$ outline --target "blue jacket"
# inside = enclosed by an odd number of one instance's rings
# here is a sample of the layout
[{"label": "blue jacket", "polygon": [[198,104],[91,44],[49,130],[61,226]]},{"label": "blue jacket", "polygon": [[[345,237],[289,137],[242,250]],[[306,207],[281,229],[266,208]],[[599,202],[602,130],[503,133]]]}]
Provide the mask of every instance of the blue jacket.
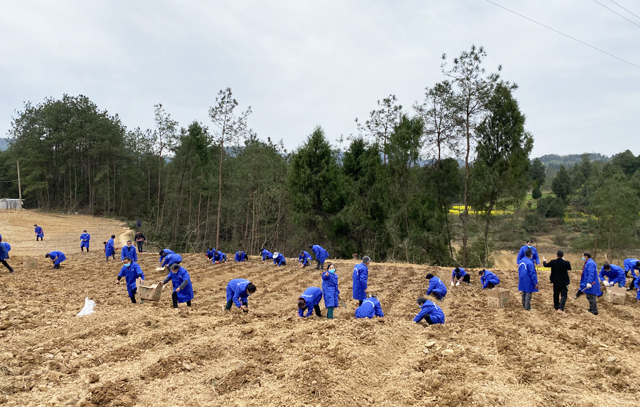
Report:
[{"label": "blue jacket", "polygon": [[261,253],[262,257],[263,262],[264,261],[267,259],[273,259],[273,254],[267,250],[265,249],[263,249]]},{"label": "blue jacket", "polygon": [[421,321],[428,314],[433,324],[444,324],[445,320],[444,314],[441,308],[431,301],[427,300],[426,302],[422,304],[420,313],[412,320],[417,323]]},{"label": "blue jacket", "polygon": [[312,247],[312,251],[313,251],[315,255],[317,260],[321,263],[324,263],[325,261],[329,256],[329,254],[325,249],[318,245],[313,245]]},{"label": "blue jacket", "polygon": [[282,263],[286,263],[286,260],[282,253],[278,253],[278,257],[276,259],[274,256],[273,261],[273,263],[278,265],[279,266],[283,265],[282,264]]},{"label": "blue jacket", "polygon": [[353,276],[352,275],[353,283],[352,289],[353,293],[353,299],[358,300],[365,300],[367,297],[365,291],[368,287],[368,267],[364,263],[360,263],[354,267]]},{"label": "blue jacket", "polygon": [[215,251],[215,249],[210,250],[208,249],[207,248],[206,255],[209,259],[212,259],[214,255]]},{"label": "blue jacket", "polygon": [[173,292],[176,292],[176,290],[184,281],[188,281],[187,285],[178,292],[176,293],[179,303],[190,301],[194,298],[194,294],[192,285],[188,271],[184,268],[180,267],[178,271],[174,273],[175,272],[170,271],[168,276],[172,280]]},{"label": "blue jacket", "polygon": [[4,242],[0,242],[0,260],[5,260],[9,258],[9,254],[8,253],[11,249],[9,243]]},{"label": "blue jacket", "polygon": [[121,249],[121,260],[123,260],[127,257],[129,257],[132,261],[136,262],[138,261],[136,248],[132,245],[131,247],[125,246]]},{"label": "blue jacket", "polygon": [[434,291],[441,295],[444,298],[448,291],[446,286],[443,281],[439,278],[435,276],[429,280],[429,286],[427,291],[426,294],[429,295]]},{"label": "blue jacket", "polygon": [[241,307],[242,303],[246,303],[249,295],[247,291],[247,287],[250,283],[250,281],[245,279],[232,279],[228,284],[226,290],[226,297],[227,301],[232,300],[235,305],[239,308]]},{"label": "blue jacket", "polygon": [[300,297],[304,299],[306,303],[306,308],[308,311],[306,316],[304,316],[304,309],[298,309],[299,317],[309,317],[313,312],[314,306],[319,304],[322,298],[323,294],[321,289],[316,287],[308,287]]},{"label": "blue jacket", "polygon": [[452,277],[454,277],[456,279],[464,277],[466,274],[467,276],[466,270],[465,272],[464,268],[460,267],[459,269],[459,273],[458,275],[455,271],[455,268],[452,272]]},{"label": "blue jacket", "polygon": [[499,284],[500,283],[500,279],[493,273],[487,270],[486,269],[483,276],[481,276],[481,280],[482,288],[485,289],[488,287],[489,283],[492,283],[494,286]]},{"label": "blue jacket", "polygon": [[625,259],[623,265],[624,263],[624,269],[625,273],[630,271],[633,277],[638,277],[635,272],[636,269],[640,271],[640,261],[636,259],[630,259]]},{"label": "blue jacket", "polygon": [[601,269],[599,276],[601,281],[605,281],[605,277],[608,277],[610,283],[620,283],[624,286],[626,282],[626,278],[624,270],[620,267],[616,265],[611,264],[610,267],[611,267],[609,271],[605,271],[604,266]]},{"label": "blue jacket", "polygon": [[37,237],[43,237],[44,235],[44,233],[42,227],[38,226],[35,228],[35,232],[37,235]]},{"label": "blue jacket", "polygon": [[309,262],[312,258],[308,252],[307,251],[303,251],[301,255],[299,255],[299,263],[306,264],[304,265],[308,265],[310,264]]},{"label": "blue jacket", "polygon": [[[582,273],[580,283],[580,291],[586,294],[593,294],[599,296],[602,294],[599,282],[597,271],[597,265],[593,259],[590,259],[585,262]],[[589,290],[585,287],[589,282],[592,286]]]},{"label": "blue jacket", "polygon": [[237,251],[235,255],[235,261],[238,262],[242,262],[248,260],[248,258],[247,254],[243,251]]},{"label": "blue jacket", "polygon": [[227,260],[227,255],[220,251],[216,251],[212,260],[212,262],[220,262],[224,261],[225,263]]},{"label": "blue jacket", "polygon": [[168,255],[173,254],[174,254],[174,252],[168,249],[163,249],[164,255],[161,255],[159,259],[159,262],[163,262],[163,261]]},{"label": "blue jacket", "polygon": [[173,264],[182,262],[182,258],[180,254],[173,253],[166,256],[163,263],[162,262],[162,267],[169,266],[173,265]]},{"label": "blue jacket", "polygon": [[86,233],[82,233],[80,237],[81,243],[80,247],[89,247],[90,239],[90,234]]},{"label": "blue jacket", "polygon": [[534,264],[532,260],[526,257],[524,257],[521,261],[518,266],[519,281],[518,288],[519,291],[531,293],[540,291],[534,286],[538,284],[537,272]]},{"label": "blue jacket", "polygon": [[335,273],[330,273],[326,270],[322,275],[322,290],[324,294],[325,308],[335,308],[339,307],[339,297],[340,292],[338,288],[338,275]]},{"label": "blue jacket", "polygon": [[[525,244],[520,250],[517,257],[517,263],[520,264],[523,258],[526,258],[525,253],[526,251],[529,247]],[[532,259],[536,264],[540,264],[540,262],[536,248],[532,246],[531,248],[532,252]]]},{"label": "blue jacket", "polygon": [[110,238],[107,242],[105,246],[105,256],[108,257],[109,257],[115,254],[114,242],[112,238]]},{"label": "blue jacket", "polygon": [[144,273],[142,271],[140,267],[137,263],[130,263],[130,267],[123,266],[120,271],[118,275],[119,279],[120,278],[124,277],[126,281],[127,285],[127,290],[130,297],[134,296],[132,290],[137,288],[136,282],[137,278],[145,279]]},{"label": "blue jacket", "polygon": [[355,312],[355,317],[359,319],[360,318],[367,318],[371,319],[373,316],[384,317],[383,311],[382,311],[380,303],[376,298],[368,298],[363,301],[362,305],[357,308]]},{"label": "blue jacket", "polygon": [[54,265],[58,265],[62,262],[66,260],[66,256],[62,252],[58,251],[53,251],[49,253],[50,259],[54,261]]}]

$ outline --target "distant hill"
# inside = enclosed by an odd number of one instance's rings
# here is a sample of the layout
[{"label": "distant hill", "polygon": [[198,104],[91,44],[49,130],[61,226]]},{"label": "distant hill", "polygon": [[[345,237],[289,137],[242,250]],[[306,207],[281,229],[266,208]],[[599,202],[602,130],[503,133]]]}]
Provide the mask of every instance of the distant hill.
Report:
[{"label": "distant hill", "polygon": [[9,139],[7,138],[0,138],[0,151],[4,151],[7,150],[9,142]]},{"label": "distant hill", "polygon": [[[550,154],[539,157],[539,158],[545,166],[558,166],[562,164],[566,167],[572,166],[575,164],[580,162],[583,154],[558,155],[554,154]],[[591,161],[598,161],[607,162],[611,159],[608,156],[597,153],[586,153]]]}]

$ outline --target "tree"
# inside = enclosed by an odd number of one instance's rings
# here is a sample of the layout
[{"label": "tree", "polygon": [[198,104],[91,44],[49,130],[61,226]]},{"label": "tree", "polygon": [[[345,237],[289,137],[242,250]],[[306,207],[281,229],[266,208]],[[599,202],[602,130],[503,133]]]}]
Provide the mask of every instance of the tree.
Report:
[{"label": "tree", "polygon": [[158,183],[157,202],[156,233],[162,223],[160,198],[161,196],[161,176],[163,160],[163,153],[166,147],[172,148],[171,147],[173,140],[176,136],[176,132],[178,124],[177,121],[172,120],[169,114],[163,109],[162,104],[154,105],[155,110],[154,114],[156,127],[154,134],[154,141],[153,146],[158,159]]},{"label": "tree", "polygon": [[397,104],[397,100],[395,95],[390,95],[389,97],[377,102],[379,109],[370,112],[370,118],[363,124],[356,119],[356,123],[360,131],[363,131],[375,140],[384,155],[383,162],[386,166],[387,160],[386,149],[387,141],[393,130],[399,123],[402,111],[402,106]]},{"label": "tree", "polygon": [[219,197],[216,227],[216,248],[219,247],[220,227],[220,223],[222,203],[222,174],[225,146],[232,146],[238,143],[240,137],[247,135],[247,119],[251,111],[250,107],[243,113],[237,116],[234,111],[238,104],[233,97],[231,89],[227,88],[226,90],[221,90],[216,98],[215,105],[209,109],[209,115],[214,125],[212,130],[214,141],[220,148],[219,173]]},{"label": "tree", "polygon": [[542,187],[546,180],[546,170],[544,165],[540,159],[537,158],[533,160],[531,168],[531,177],[538,189]]},{"label": "tree", "polygon": [[552,182],[552,190],[556,197],[563,199],[566,202],[568,198],[572,191],[572,182],[568,172],[562,164]]},{"label": "tree", "polygon": [[[453,80],[455,96],[454,101],[459,118],[458,122],[462,124],[461,128],[465,142],[465,184],[463,197],[464,201],[464,211],[462,215],[462,246],[463,253],[462,264],[466,267],[467,257],[468,231],[468,197],[470,170],[470,163],[469,159],[472,149],[472,138],[476,127],[481,120],[486,111],[486,104],[499,80],[499,73],[492,73],[485,76],[485,69],[481,66],[486,54],[483,47],[477,48],[473,45],[470,52],[463,51],[459,57],[454,59],[452,68],[447,69],[446,62],[446,55],[443,55],[442,72]],[[497,72],[501,71],[500,65]]]},{"label": "tree", "polygon": [[[420,105],[416,104],[414,107],[417,112],[422,118],[425,124],[425,131],[426,139],[424,145],[430,150],[435,148],[436,168],[439,169],[442,158],[443,150],[456,153],[458,141],[455,133],[456,127],[456,115],[454,101],[454,95],[451,84],[448,80],[437,84],[432,88],[427,88],[425,94],[425,101]],[[428,151],[426,156],[434,156]]]},{"label": "tree", "polygon": [[532,198],[536,200],[537,200],[542,197],[542,193],[539,186],[538,185],[537,181],[534,181],[534,183],[532,193]]}]

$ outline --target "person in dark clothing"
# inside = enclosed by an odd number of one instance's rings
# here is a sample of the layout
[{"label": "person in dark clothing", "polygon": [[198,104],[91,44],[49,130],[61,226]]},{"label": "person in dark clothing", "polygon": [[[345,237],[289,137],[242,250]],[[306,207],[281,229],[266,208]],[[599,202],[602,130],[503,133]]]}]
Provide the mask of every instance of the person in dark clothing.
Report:
[{"label": "person in dark clothing", "polygon": [[141,228],[142,224],[141,220],[139,218],[138,220],[137,218],[136,223],[137,228]]},{"label": "person in dark clothing", "polygon": [[137,230],[135,238],[137,245],[138,253],[140,253],[144,252],[143,247],[144,243],[146,243],[146,238],[142,232]]},{"label": "person in dark clothing", "polygon": [[557,254],[557,258],[548,262],[546,258],[543,257],[543,267],[551,267],[550,281],[553,285],[554,308],[557,312],[564,313],[564,310],[567,298],[568,287],[570,283],[568,272],[571,268],[570,262],[563,259],[564,252],[558,250]]}]

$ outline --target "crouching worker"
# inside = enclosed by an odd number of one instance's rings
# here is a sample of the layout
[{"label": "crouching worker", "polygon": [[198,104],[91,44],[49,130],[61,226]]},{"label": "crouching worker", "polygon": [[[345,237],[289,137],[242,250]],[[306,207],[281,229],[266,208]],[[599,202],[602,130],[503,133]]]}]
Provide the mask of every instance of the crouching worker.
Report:
[{"label": "crouching worker", "polygon": [[464,268],[458,267],[453,270],[451,280],[451,286],[453,286],[455,281],[455,286],[459,286],[461,281],[470,284],[470,275],[466,272]]},{"label": "crouching worker", "polygon": [[327,308],[327,319],[333,319],[333,314],[334,308],[339,307],[340,292],[338,288],[338,276],[336,273],[336,267],[330,263],[327,268],[327,271],[322,274],[322,290],[324,294],[325,307]]},{"label": "crouching worker", "polygon": [[298,260],[300,267],[306,267],[310,266],[310,262],[312,258],[308,252],[306,251],[301,251],[299,254],[299,258]]},{"label": "crouching worker", "polygon": [[164,267],[169,267],[170,269],[174,265],[182,262],[182,256],[176,253],[172,253],[167,255],[166,255],[163,262],[161,266]]},{"label": "crouching worker", "polygon": [[445,285],[441,279],[437,277],[430,273],[426,277],[429,281],[429,286],[426,295],[433,295],[438,301],[442,301],[446,295],[448,291]]},{"label": "crouching worker", "polygon": [[170,272],[168,275],[160,284],[165,284],[171,281],[173,288],[172,298],[173,308],[178,308],[178,303],[186,302],[187,306],[191,308],[191,302],[194,296],[193,288],[188,271],[178,264],[173,264],[170,268]]},{"label": "crouching worker", "polygon": [[479,273],[482,286],[482,290],[488,288],[492,289],[500,283],[500,279],[493,273],[489,271],[485,270],[480,270]]},{"label": "crouching worker", "polygon": [[429,325],[436,324],[444,324],[445,320],[445,317],[442,309],[435,304],[433,302],[422,297],[417,299],[417,303],[421,308],[421,310],[413,320],[415,323],[419,323],[423,318]]},{"label": "crouching worker", "polygon": [[274,266],[278,266],[278,267],[282,266],[286,266],[286,260],[282,253],[275,252],[273,255],[273,260]]},{"label": "crouching worker", "polygon": [[248,255],[243,251],[237,251],[235,255],[235,262],[241,262],[248,261]]},{"label": "crouching worker", "polygon": [[216,251],[212,260],[213,263],[218,264],[222,263],[223,261],[226,265],[227,261],[227,257],[226,254],[220,251]]},{"label": "crouching worker", "polygon": [[209,259],[207,260],[212,260],[216,251],[215,248],[209,248],[206,252],[206,257]]},{"label": "crouching worker", "polygon": [[[118,275],[117,279],[116,284],[119,284],[122,277],[124,277],[127,285],[127,290],[132,303],[137,303],[135,298],[137,291],[137,279],[139,278],[143,281],[145,280],[145,276],[140,267],[137,263],[133,262],[131,258],[127,257],[123,261],[123,266]],[[140,303],[142,304],[145,301],[141,299]]]},{"label": "crouching worker", "polygon": [[267,260],[272,260],[274,255],[265,248],[263,248],[261,252],[262,260],[262,262],[265,262]]},{"label": "crouching worker", "polygon": [[233,303],[244,312],[248,312],[248,296],[256,292],[256,286],[252,284],[249,280],[243,279],[233,279],[228,284],[226,290],[226,296],[227,302],[225,307],[225,311],[229,311]]},{"label": "crouching worker", "polygon": [[375,316],[380,317],[384,317],[379,300],[375,297],[370,297],[364,300],[360,306],[356,309],[355,314],[356,319],[365,318],[371,319]]},{"label": "crouching worker", "polygon": [[[608,263],[604,263],[603,267],[602,267],[600,272],[599,277],[603,284],[608,287],[612,287],[616,284],[618,284],[618,287],[624,287],[626,283],[626,278],[624,270],[620,267],[616,265],[612,265]],[[605,278],[608,278],[608,283]]]},{"label": "crouching worker", "polygon": [[[298,300],[298,313],[300,317],[308,317],[309,318],[315,309],[315,313],[318,317],[322,317],[320,309],[319,304],[322,298],[322,289],[315,287],[308,287],[303,293]],[[308,310],[306,316],[304,314],[304,309]]]},{"label": "crouching worker", "polygon": [[60,264],[67,259],[63,252],[57,251],[53,251],[51,252],[46,254],[44,258],[49,258],[53,261],[53,265],[54,263],[53,269],[60,269]]}]

